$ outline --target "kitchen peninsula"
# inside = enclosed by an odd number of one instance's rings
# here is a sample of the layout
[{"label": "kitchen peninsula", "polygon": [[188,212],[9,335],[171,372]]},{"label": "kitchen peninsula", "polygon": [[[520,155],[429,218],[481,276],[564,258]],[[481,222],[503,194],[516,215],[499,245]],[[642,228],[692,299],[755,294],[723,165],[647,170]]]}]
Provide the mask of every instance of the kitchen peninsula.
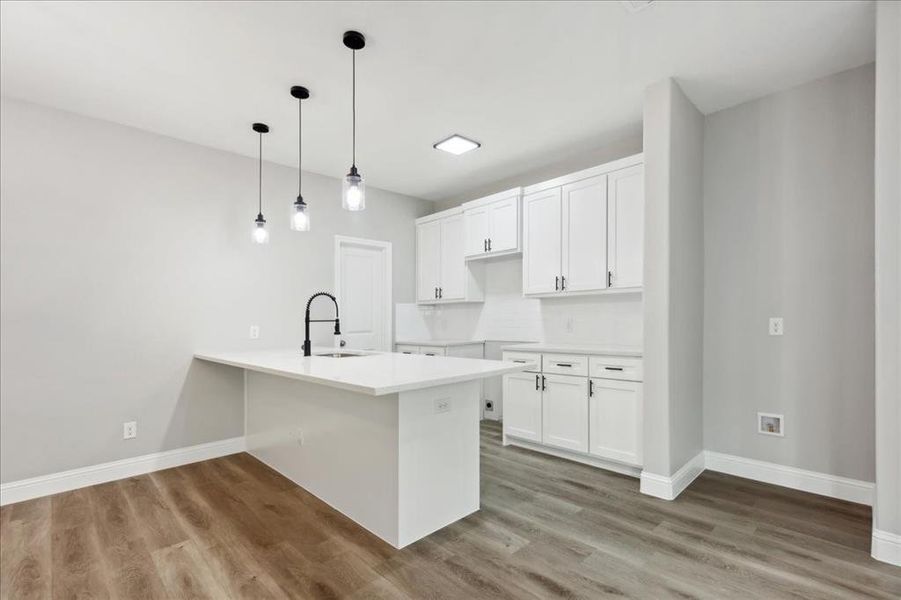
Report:
[{"label": "kitchen peninsula", "polygon": [[334,349],[313,348],[313,356],[304,357],[299,350],[197,353],[194,358],[245,369],[246,451],[399,549],[479,509],[479,459],[480,379],[524,370],[528,365],[489,360],[389,353],[336,353]]}]

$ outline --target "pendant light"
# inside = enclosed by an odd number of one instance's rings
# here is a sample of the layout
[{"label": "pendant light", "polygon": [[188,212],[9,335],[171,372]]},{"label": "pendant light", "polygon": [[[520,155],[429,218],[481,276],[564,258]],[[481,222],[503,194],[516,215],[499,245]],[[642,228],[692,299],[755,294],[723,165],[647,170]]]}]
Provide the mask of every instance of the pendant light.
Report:
[{"label": "pendant light", "polygon": [[356,31],[346,31],[343,37],[343,42],[346,47],[352,50],[352,125],[353,131],[352,144],[353,158],[350,172],[344,177],[342,188],[342,205],[344,209],[351,211],[361,211],[365,209],[365,183],[355,164],[355,127],[356,123],[355,104],[355,52],[365,47],[365,38],[363,34]]},{"label": "pendant light", "polygon": [[266,221],[262,213],[262,135],[269,132],[269,126],[263,123],[254,123],[252,126],[253,130],[259,134],[259,195],[258,214],[255,220],[255,226],[253,232],[253,241],[258,244],[266,244],[269,240],[269,234],[266,228]]},{"label": "pendant light", "polygon": [[300,86],[293,86],[290,91],[291,95],[298,100],[298,194],[291,211],[291,230],[303,232],[310,230],[310,220],[307,210],[307,206],[302,196],[302,100],[309,98],[309,91],[306,87]]}]

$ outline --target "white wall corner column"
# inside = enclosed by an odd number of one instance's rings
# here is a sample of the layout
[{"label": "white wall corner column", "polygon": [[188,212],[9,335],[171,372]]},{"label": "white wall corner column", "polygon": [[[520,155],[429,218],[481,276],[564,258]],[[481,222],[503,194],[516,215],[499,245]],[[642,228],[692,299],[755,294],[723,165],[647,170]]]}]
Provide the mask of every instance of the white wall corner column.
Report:
[{"label": "white wall corner column", "polygon": [[898,167],[901,162],[901,4],[891,1],[879,1],[877,5],[875,132],[875,212],[876,384],[875,388],[876,486],[873,516],[872,556],[879,560],[901,566],[901,238],[901,177]]},{"label": "white wall corner column", "polygon": [[703,221],[702,178],[704,118],[673,79],[666,79],[647,87],[644,101],[645,219],[644,252],[644,469],[641,480],[641,492],[672,500],[703,470],[702,390],[703,271]]}]

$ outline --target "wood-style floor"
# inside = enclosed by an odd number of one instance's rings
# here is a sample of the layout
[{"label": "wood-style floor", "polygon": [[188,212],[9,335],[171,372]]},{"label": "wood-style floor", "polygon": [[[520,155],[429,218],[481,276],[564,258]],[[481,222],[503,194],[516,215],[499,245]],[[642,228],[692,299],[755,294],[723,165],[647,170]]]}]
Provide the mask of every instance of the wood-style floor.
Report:
[{"label": "wood-style floor", "polygon": [[901,598],[901,570],[869,558],[870,508],[716,474],[705,473],[673,503],[639,495],[636,480],[500,444],[498,425],[486,422],[482,428],[482,510],[398,552],[248,455],[241,454],[3,507],[0,545],[2,598],[416,598],[893,598]]}]

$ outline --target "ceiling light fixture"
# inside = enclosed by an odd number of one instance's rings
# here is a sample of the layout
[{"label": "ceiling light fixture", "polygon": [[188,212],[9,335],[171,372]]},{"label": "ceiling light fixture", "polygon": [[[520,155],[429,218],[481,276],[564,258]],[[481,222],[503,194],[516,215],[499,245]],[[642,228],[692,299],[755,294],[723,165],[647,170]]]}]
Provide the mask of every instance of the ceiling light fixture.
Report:
[{"label": "ceiling light fixture", "polygon": [[342,205],[344,209],[351,211],[361,211],[365,209],[365,183],[355,164],[355,134],[356,124],[355,101],[355,52],[365,47],[365,38],[363,34],[356,31],[346,31],[343,36],[343,42],[346,47],[352,50],[352,127],[353,131],[352,144],[353,159],[350,171],[344,178],[342,188]]},{"label": "ceiling light fixture", "polygon": [[259,161],[258,214],[255,220],[255,226],[253,232],[253,241],[259,244],[266,244],[269,240],[269,235],[266,229],[266,221],[262,213],[262,135],[269,132],[269,126],[263,123],[254,123],[251,128],[259,134]]},{"label": "ceiling light fixture", "polygon": [[292,208],[291,217],[291,230],[303,232],[310,230],[310,219],[307,213],[307,206],[302,196],[302,100],[309,98],[309,91],[306,87],[300,86],[293,86],[290,91],[291,95],[298,100],[298,194]]},{"label": "ceiling light fixture", "polygon": [[481,144],[472,140],[466,138],[458,134],[453,135],[433,145],[434,148],[456,155],[460,155],[475,149],[480,148]]}]

